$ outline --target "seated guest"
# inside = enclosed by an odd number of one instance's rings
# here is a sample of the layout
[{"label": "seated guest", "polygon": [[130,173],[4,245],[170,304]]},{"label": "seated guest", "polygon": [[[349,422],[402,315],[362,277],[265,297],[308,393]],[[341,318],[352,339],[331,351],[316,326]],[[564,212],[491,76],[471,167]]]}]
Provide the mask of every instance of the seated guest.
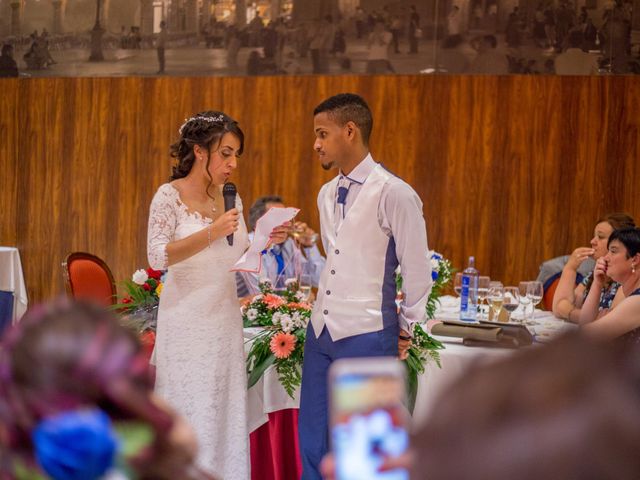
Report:
[{"label": "seated guest", "polygon": [[194,432],[166,403],[153,394],[146,357],[134,333],[120,324],[113,314],[93,305],[69,303],[65,300],[33,308],[5,337],[0,352],[0,478],[43,478],[88,480],[110,478],[167,479],[208,479],[212,478],[192,465],[197,449]]},{"label": "seated guest", "polygon": [[[293,227],[292,236],[286,239],[283,243],[273,245],[262,254],[262,265],[260,273],[238,272],[236,277],[238,289],[238,294],[240,298],[260,292],[258,286],[260,279],[265,278],[269,279],[275,288],[284,288],[287,278],[297,278],[303,272],[309,275],[312,285],[317,287],[325,261],[316,244],[318,235],[303,222],[296,222]],[[249,210],[248,226],[250,230],[249,239],[252,241],[256,223],[269,209],[275,207],[284,208],[282,198],[278,196],[264,196],[257,199]]]},{"label": "seated guest", "polygon": [[[580,312],[580,322],[584,331],[589,335],[599,340],[610,340],[615,339],[640,345],[640,228],[635,227],[616,230],[610,235],[608,243],[608,253],[597,261],[594,271],[592,288],[587,297]],[[619,284],[618,295],[623,294],[623,298],[617,303],[612,304],[610,309],[599,310],[599,300],[598,289],[602,288],[608,277]]]},{"label": "seated guest", "polygon": [[[607,242],[611,233],[616,229],[635,226],[634,219],[623,213],[613,213],[607,215],[599,220],[596,225],[590,247],[580,247],[574,250],[562,271],[559,283],[554,295],[552,311],[556,317],[577,323],[582,305],[592,285],[593,275],[589,275],[576,287],[576,281],[577,271],[581,264],[588,258],[592,258],[596,261],[607,253]],[[604,282],[600,293],[600,308],[610,308],[618,289],[618,284],[610,279]]]}]

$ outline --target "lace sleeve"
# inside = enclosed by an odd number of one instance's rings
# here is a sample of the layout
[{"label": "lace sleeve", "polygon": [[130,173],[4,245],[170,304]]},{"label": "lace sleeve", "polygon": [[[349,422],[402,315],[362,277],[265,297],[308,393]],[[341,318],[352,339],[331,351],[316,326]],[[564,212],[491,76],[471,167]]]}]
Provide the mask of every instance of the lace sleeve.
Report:
[{"label": "lace sleeve", "polygon": [[148,235],[147,254],[150,267],[157,270],[165,270],[168,266],[168,258],[166,250],[167,244],[173,241],[177,218],[176,210],[177,205],[172,195],[171,187],[167,185],[168,189],[163,185],[156,193],[151,203],[148,226]]}]

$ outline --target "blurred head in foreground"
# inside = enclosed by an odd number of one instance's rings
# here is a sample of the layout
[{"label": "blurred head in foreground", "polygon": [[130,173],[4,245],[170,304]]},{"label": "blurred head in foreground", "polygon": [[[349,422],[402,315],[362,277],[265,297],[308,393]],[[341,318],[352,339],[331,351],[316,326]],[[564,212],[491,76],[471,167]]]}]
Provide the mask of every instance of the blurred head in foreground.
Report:
[{"label": "blurred head in foreground", "polygon": [[25,471],[41,472],[56,480],[76,479],[89,480],[117,470],[138,478],[205,478],[191,466],[196,452],[195,438],[190,428],[158,398],[153,395],[147,360],[134,333],[119,324],[114,315],[97,306],[61,301],[32,308],[19,324],[5,336],[0,355],[0,450],[9,454],[0,456],[0,478],[15,478]]},{"label": "blurred head in foreground", "polygon": [[411,479],[536,480],[550,478],[615,480],[640,478],[640,456],[637,451],[640,440],[640,358],[635,350],[596,346],[577,336],[568,336],[544,347],[527,349],[496,363],[474,368],[442,395],[429,420],[414,439],[415,461]]}]

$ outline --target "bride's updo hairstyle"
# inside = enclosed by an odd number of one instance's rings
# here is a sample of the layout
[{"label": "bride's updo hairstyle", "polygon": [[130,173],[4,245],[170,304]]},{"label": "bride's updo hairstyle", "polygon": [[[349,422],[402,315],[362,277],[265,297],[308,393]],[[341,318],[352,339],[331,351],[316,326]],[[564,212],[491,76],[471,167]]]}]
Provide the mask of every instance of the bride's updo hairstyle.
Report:
[{"label": "bride's updo hairstyle", "polygon": [[242,154],[244,147],[244,134],[235,120],[222,112],[216,111],[207,111],[198,113],[185,121],[179,130],[180,137],[178,141],[170,146],[171,155],[177,162],[172,171],[171,180],[186,177],[192,169],[195,159],[193,148],[196,144],[208,151],[206,168],[208,173],[211,152],[217,150],[223,136],[227,133],[233,133],[241,143],[238,151],[238,155]]}]

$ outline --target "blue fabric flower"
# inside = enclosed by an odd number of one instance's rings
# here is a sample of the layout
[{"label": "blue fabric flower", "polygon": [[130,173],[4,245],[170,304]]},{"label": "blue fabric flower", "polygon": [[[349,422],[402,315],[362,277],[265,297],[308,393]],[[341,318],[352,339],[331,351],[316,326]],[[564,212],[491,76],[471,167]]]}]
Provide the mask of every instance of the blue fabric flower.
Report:
[{"label": "blue fabric flower", "polygon": [[439,274],[436,270],[432,270],[431,274],[433,282],[434,280],[435,282],[438,278]]},{"label": "blue fabric flower", "polygon": [[96,409],[86,409],[66,412],[47,418],[40,422],[34,430],[32,435],[37,461],[46,473],[54,480],[93,480],[101,477],[114,465],[118,447],[118,442],[109,417],[103,411]]}]

